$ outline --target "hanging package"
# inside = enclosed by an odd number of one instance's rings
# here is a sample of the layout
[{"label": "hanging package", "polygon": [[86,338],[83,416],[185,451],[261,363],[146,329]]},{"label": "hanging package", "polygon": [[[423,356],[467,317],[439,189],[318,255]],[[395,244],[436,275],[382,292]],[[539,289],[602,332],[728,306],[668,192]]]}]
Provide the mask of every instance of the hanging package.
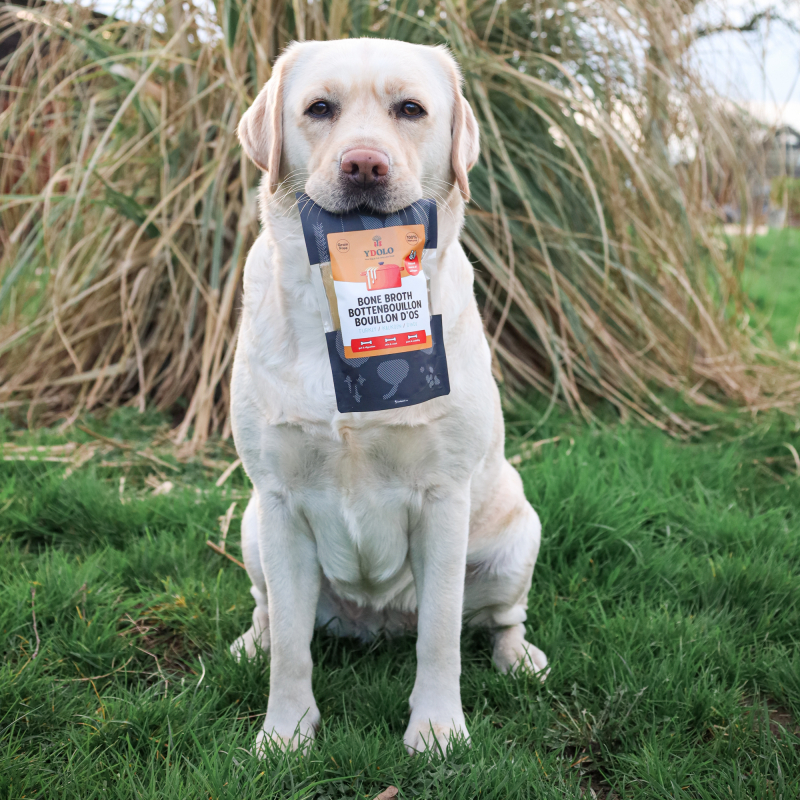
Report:
[{"label": "hanging package", "polygon": [[436,270],[437,212],[435,200],[421,200],[398,212],[381,217],[370,211],[356,211],[343,215],[328,213],[303,193],[297,193],[298,205],[314,284],[323,322],[339,412],[374,411],[418,404],[449,393],[449,381],[443,341],[441,315],[431,313],[430,275]]}]

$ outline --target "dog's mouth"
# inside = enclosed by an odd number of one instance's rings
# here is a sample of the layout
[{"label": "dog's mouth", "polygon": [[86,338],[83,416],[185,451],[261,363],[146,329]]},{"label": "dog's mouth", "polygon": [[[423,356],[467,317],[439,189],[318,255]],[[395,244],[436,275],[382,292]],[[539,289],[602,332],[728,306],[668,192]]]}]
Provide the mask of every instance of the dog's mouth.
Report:
[{"label": "dog's mouth", "polygon": [[306,194],[318,205],[330,213],[343,214],[361,209],[382,215],[395,213],[421,199],[421,195],[416,193],[412,195],[407,191],[398,190],[390,181],[375,182],[362,186],[344,177],[323,188],[306,186]]},{"label": "dog's mouth", "polygon": [[388,213],[399,210],[395,207],[397,200],[389,182],[381,183],[374,183],[363,186],[351,182],[344,178],[339,181],[338,193],[341,211],[346,213],[356,208],[363,207],[381,213]]}]

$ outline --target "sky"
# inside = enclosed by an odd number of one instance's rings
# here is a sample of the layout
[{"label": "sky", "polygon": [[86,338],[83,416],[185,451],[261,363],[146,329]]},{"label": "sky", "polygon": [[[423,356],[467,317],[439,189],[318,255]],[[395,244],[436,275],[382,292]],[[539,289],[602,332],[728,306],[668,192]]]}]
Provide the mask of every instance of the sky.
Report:
[{"label": "sky", "polygon": [[[740,104],[758,118],[769,124],[788,123],[800,131],[800,32],[792,31],[788,26],[774,21],[761,23],[756,32],[743,34],[733,32],[716,34],[700,40],[693,49],[698,69],[720,94]],[[733,23],[740,24],[755,12],[776,5],[781,14],[795,22],[800,30],[800,0],[762,2],[751,0],[716,0],[716,2],[705,2],[698,6],[697,17],[700,21],[719,22],[725,14]]]}]

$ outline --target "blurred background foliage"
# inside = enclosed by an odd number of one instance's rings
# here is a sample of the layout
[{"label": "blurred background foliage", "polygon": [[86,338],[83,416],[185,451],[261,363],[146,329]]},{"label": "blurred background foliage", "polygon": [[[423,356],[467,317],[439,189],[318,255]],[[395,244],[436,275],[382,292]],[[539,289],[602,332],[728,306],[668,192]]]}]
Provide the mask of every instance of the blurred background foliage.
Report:
[{"label": "blurred background foliage", "polygon": [[787,210],[787,215],[790,221],[796,224],[800,224],[800,179],[786,175],[775,179],[771,185],[771,199],[776,206],[784,206]]},{"label": "blurred background foliage", "polygon": [[740,278],[746,250],[730,251],[719,232],[720,198],[735,199],[746,219],[753,138],[693,73],[687,53],[697,35],[687,0],[570,2],[367,0],[219,0],[216,5],[157,0],[145,9],[108,16],[78,5],[4,6],[0,15],[0,132],[4,151],[0,177],[0,407],[44,424],[105,405],[152,407],[173,414],[175,441],[202,444],[213,432],[228,436],[229,384],[244,261],[258,230],[256,191],[259,174],[237,145],[236,124],[269,75],[273,61],[290,40],[374,36],[450,46],[463,68],[466,92],[482,128],[481,157],[471,176],[473,195],[462,240],[476,267],[476,288],[499,379],[511,394],[532,388],[587,418],[605,401],[624,419],[634,417],[685,437],[700,428],[700,407],[796,410],[800,396],[800,364],[751,326]]}]

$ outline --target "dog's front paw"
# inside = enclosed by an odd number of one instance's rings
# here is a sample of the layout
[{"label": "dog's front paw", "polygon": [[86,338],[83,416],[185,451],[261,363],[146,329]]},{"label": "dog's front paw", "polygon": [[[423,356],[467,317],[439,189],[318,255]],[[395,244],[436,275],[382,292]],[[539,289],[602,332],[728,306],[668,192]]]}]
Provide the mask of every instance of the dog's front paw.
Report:
[{"label": "dog's front paw", "polygon": [[231,653],[238,662],[243,658],[248,659],[254,659],[259,651],[268,651],[270,646],[269,631],[265,630],[257,631],[253,626],[231,644],[230,649]]},{"label": "dog's front paw", "polygon": [[320,720],[320,714],[316,706],[308,708],[299,720],[296,714],[288,713],[268,713],[263,726],[256,739],[256,753],[261,756],[274,749],[289,751],[301,750],[306,751],[314,740]]},{"label": "dog's front paw", "polygon": [[453,714],[449,721],[441,715],[412,714],[410,722],[404,735],[404,743],[409,754],[413,755],[421,752],[427,752],[431,755],[446,754],[450,746],[457,741],[469,742],[469,735],[462,712],[459,708],[458,715]]},{"label": "dog's front paw", "polygon": [[269,648],[269,630],[258,631],[254,628],[250,628],[231,644],[231,654],[238,662],[245,658],[255,658],[260,649],[266,652]]},{"label": "dog's front paw", "polygon": [[548,666],[548,659],[542,651],[524,639],[524,626],[520,625],[502,630],[495,634],[493,654],[493,660],[498,670],[502,673],[514,673],[520,670],[537,675],[542,683],[550,672]]},{"label": "dog's front paw", "polygon": [[266,612],[257,607],[253,613],[253,624],[244,634],[236,639],[230,646],[230,652],[237,661],[241,661],[243,657],[247,659],[255,658],[259,651],[268,651],[270,647],[270,641],[269,618]]}]

